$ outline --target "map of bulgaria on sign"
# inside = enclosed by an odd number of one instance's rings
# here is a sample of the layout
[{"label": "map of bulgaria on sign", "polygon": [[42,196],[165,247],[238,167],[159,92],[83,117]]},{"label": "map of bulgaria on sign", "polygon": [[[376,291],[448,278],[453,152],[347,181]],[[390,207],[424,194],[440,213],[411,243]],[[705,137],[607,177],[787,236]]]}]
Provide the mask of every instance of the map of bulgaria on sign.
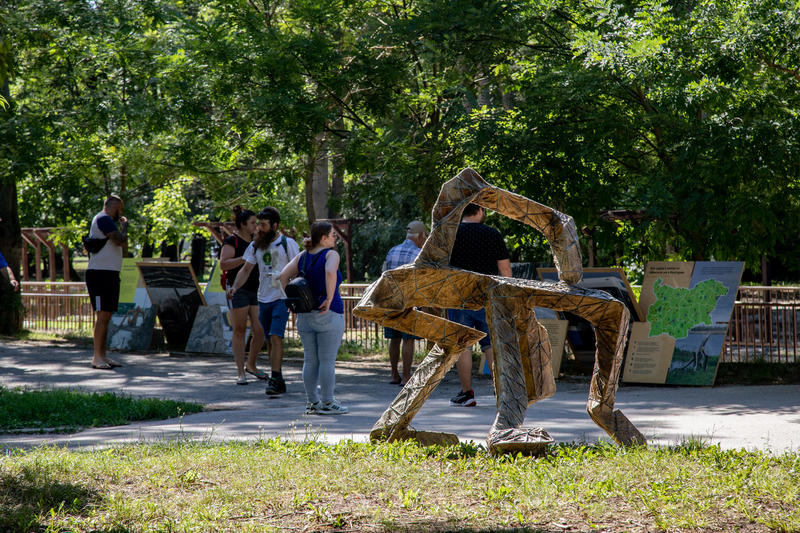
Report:
[{"label": "map of bulgaria on sign", "polygon": [[729,293],[728,289],[719,281],[712,279],[706,280],[691,288],[673,287],[665,284],[659,276],[652,287],[656,299],[650,306],[647,316],[650,327],[649,337],[665,334],[676,339],[684,338],[688,336],[691,329],[702,324],[713,326],[711,312],[716,308],[719,298]]},{"label": "map of bulgaria on sign", "polygon": [[651,262],[646,265],[639,302],[646,321],[633,323],[624,367],[623,382],[660,383],[686,385],[713,385],[744,265],[744,262]]}]

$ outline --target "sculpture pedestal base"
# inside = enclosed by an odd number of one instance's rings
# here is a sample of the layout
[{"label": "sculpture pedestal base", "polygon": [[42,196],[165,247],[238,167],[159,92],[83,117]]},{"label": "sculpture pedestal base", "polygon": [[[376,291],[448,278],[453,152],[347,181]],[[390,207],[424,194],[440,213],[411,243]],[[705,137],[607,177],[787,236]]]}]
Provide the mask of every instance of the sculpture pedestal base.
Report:
[{"label": "sculpture pedestal base", "polygon": [[373,442],[381,441],[414,440],[422,446],[430,446],[434,445],[447,446],[453,446],[458,445],[460,441],[456,435],[451,433],[424,431],[418,431],[410,428],[393,432],[387,428],[374,430],[370,434],[370,440]]},{"label": "sculpture pedestal base", "polygon": [[488,450],[492,455],[496,455],[506,453],[522,453],[526,455],[543,455],[548,447],[556,441],[542,428],[511,428],[501,430],[492,430],[487,438]]}]

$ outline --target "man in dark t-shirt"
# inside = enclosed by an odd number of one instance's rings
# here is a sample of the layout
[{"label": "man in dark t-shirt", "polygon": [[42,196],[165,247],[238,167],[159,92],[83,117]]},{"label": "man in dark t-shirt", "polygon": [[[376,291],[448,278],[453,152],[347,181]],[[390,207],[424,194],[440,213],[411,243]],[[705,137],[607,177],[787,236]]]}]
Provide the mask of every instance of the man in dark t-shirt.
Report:
[{"label": "man in dark t-shirt", "polygon": [[[464,210],[450,257],[450,266],[483,274],[512,277],[509,254],[501,234],[495,229],[483,224],[485,213],[483,207],[470,203]],[[479,342],[490,368],[493,368],[493,355],[486,316],[485,309],[475,311],[463,309],[448,309],[448,319],[484,332],[486,336]],[[461,353],[456,365],[462,391],[449,401],[452,406],[475,406],[476,402],[471,382],[472,364],[471,346]]]}]

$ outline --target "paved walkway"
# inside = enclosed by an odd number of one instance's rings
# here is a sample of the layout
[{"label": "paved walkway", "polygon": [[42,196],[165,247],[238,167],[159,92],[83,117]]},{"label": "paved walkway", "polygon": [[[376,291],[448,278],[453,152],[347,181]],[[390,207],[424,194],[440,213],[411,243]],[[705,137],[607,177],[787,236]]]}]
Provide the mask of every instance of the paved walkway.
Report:
[{"label": "paved walkway", "polygon": [[[388,363],[337,363],[337,398],[352,409],[349,414],[329,417],[303,415],[305,400],[300,373],[302,361],[292,358],[283,363],[288,392],[280,398],[265,397],[263,382],[253,381],[247,386],[236,386],[233,360],[219,356],[170,356],[164,353],[112,355],[125,366],[111,371],[89,369],[91,350],[56,343],[8,342],[0,346],[0,386],[33,388],[68,387],[91,391],[112,391],[136,396],[167,398],[198,402],[207,406],[205,412],[174,419],[87,430],[73,434],[0,434],[0,448],[29,448],[44,443],[71,447],[101,447],[126,443],[178,439],[222,441],[280,437],[299,440],[314,439],[333,442],[346,438],[365,442],[372,426],[400,389],[389,383]],[[800,385],[766,386],[727,386],[708,388],[626,385],[619,388],[615,403],[654,445],[672,445],[693,437],[726,449],[759,449],[778,454],[800,450]],[[450,371],[412,423],[416,429],[454,432],[464,441],[483,443],[496,412],[489,379],[476,378],[477,408],[449,407],[449,400],[460,388],[454,371]],[[525,425],[544,427],[559,442],[595,442],[608,437],[590,420],[585,410],[589,382],[560,380],[556,396],[529,407]]]}]

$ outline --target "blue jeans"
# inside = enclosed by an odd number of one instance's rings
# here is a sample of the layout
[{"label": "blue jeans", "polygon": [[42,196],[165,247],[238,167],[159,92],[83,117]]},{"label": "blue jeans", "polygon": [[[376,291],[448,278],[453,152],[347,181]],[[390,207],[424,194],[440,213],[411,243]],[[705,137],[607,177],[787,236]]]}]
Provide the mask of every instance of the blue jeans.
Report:
[{"label": "blue jeans", "polygon": [[484,352],[491,347],[491,340],[489,334],[488,324],[486,320],[486,316],[485,307],[479,310],[457,309],[448,309],[447,312],[449,320],[486,333],[486,335],[478,342]]},{"label": "blue jeans", "polygon": [[325,402],[333,401],[335,384],[335,362],[345,329],[344,315],[331,311],[321,314],[317,311],[306,313],[298,313],[297,318],[297,329],[302,341],[304,354],[304,362],[302,372],[304,385],[308,403],[315,403],[321,400]]},{"label": "blue jeans", "polygon": [[259,302],[259,321],[267,339],[273,335],[282,338],[284,337],[286,324],[289,317],[289,311],[285,304],[285,300],[282,299],[267,303]]}]

